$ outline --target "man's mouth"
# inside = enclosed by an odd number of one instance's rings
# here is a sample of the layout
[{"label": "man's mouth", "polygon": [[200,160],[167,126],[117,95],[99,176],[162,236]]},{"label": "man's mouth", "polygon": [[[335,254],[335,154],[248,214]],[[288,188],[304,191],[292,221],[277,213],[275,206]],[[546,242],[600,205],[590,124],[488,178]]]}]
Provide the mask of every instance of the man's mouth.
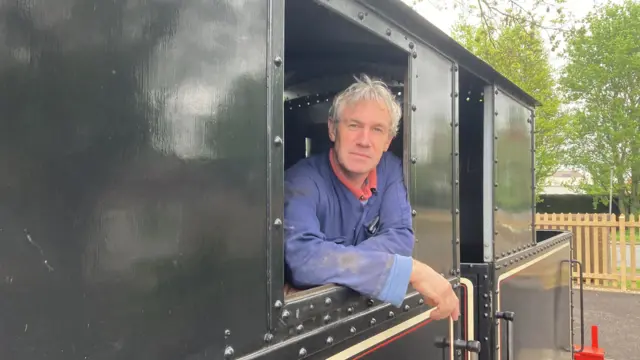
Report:
[{"label": "man's mouth", "polygon": [[351,153],[351,154],[357,157],[359,157],[368,159],[371,157],[365,154],[354,152]]}]

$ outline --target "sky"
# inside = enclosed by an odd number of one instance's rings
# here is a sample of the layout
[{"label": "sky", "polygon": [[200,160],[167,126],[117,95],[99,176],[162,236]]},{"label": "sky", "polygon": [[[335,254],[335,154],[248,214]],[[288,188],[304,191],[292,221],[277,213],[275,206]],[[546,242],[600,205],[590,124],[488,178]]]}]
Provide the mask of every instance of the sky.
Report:
[{"label": "sky", "polygon": [[[429,21],[446,33],[451,34],[451,28],[457,19],[457,15],[453,9],[446,10],[440,9],[436,5],[441,5],[445,1],[449,2],[449,0],[423,0],[413,7],[415,10]],[[588,14],[595,6],[604,4],[607,1],[601,0],[567,0],[564,6],[565,10],[572,14],[574,18],[581,18]],[[564,63],[563,59],[555,53],[550,53],[550,60],[552,65],[557,69],[561,67]],[[522,4],[531,4],[534,0],[517,0]],[[414,0],[402,0],[411,6]],[[614,0],[613,3],[621,3],[621,0]],[[547,43],[549,50],[550,45]],[[462,0],[465,1],[472,1],[470,0]]]}]

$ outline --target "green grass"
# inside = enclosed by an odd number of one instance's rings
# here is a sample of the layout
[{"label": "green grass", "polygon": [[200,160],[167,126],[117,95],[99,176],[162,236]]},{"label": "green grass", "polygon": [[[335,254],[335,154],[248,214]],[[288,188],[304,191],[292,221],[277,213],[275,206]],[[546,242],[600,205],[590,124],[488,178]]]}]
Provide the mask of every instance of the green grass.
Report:
[{"label": "green grass", "polygon": [[[598,288],[619,289],[623,289],[619,281],[617,281],[617,285],[614,285],[614,280],[602,280],[602,284],[601,286],[599,280],[595,279],[585,279],[585,286],[592,286]],[[626,282],[626,290],[640,291],[640,279],[637,277],[640,276],[640,271],[637,270],[635,276],[637,280],[629,280],[631,273],[630,268],[626,268],[626,275],[627,279]],[[620,267],[616,267],[617,273],[618,275],[621,271]],[[636,282],[635,283],[635,288],[632,288],[632,283]],[[576,281],[575,286],[578,286],[578,281]]]},{"label": "green grass", "polygon": [[[626,228],[625,231],[625,243],[630,243],[631,241],[631,232],[632,228]],[[639,244],[640,242],[640,238],[636,230],[636,237],[634,242],[635,244]],[[619,230],[616,230],[616,240],[619,241],[620,241],[620,234]],[[635,230],[635,228],[632,229]]]}]

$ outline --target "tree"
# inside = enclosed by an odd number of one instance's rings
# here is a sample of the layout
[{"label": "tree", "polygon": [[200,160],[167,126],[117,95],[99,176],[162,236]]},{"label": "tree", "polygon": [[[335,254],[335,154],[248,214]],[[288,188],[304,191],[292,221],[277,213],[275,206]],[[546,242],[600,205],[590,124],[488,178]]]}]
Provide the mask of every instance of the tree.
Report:
[{"label": "tree", "polygon": [[[564,8],[565,0],[452,0],[404,0],[414,6],[426,1],[436,8],[447,10],[452,9],[457,11],[465,23],[469,23],[469,19],[477,19],[478,24],[474,24],[490,35],[489,39],[493,39],[501,30],[505,23],[519,25],[521,29],[531,35],[537,36],[544,32],[554,51],[559,46],[561,34],[566,30],[564,27],[570,14]],[[497,46],[496,42],[490,41],[486,45],[493,47]]]},{"label": "tree", "polygon": [[526,26],[518,22],[505,22],[496,33],[490,34],[485,27],[459,23],[454,27],[452,36],[467,49],[488,63],[505,76],[541,102],[542,106],[536,109],[535,125],[536,167],[536,188],[541,188],[545,180],[556,171],[560,163],[564,138],[563,134],[566,121],[559,113],[560,99],[556,89],[556,83],[552,75],[552,70],[542,37],[538,31],[531,32]]},{"label": "tree", "polygon": [[613,168],[613,191],[617,197],[618,207],[622,213],[635,212],[640,210],[638,194],[640,179],[640,138],[637,134],[640,129],[640,3],[628,0],[620,4],[609,3],[588,14],[582,22],[577,24],[568,35],[566,52],[567,62],[561,82],[568,100],[576,105],[571,111],[570,126],[571,164],[590,173],[593,183],[577,183],[576,187],[596,196],[596,200],[608,204],[610,169]]}]

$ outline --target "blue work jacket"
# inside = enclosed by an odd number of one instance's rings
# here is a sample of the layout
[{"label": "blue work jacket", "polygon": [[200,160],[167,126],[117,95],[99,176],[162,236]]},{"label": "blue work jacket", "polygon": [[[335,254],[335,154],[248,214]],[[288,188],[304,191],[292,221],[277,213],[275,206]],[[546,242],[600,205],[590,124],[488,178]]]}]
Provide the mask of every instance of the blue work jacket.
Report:
[{"label": "blue work jacket", "polygon": [[301,160],[285,172],[284,234],[285,258],[288,281],[296,288],[307,288],[331,283],[348,287],[362,294],[401,307],[407,290],[412,269],[412,255],[414,240],[410,206],[403,178],[401,160],[390,152],[384,153],[376,169],[376,184],[369,199],[358,198],[338,177],[332,168],[329,153],[325,152]]}]

